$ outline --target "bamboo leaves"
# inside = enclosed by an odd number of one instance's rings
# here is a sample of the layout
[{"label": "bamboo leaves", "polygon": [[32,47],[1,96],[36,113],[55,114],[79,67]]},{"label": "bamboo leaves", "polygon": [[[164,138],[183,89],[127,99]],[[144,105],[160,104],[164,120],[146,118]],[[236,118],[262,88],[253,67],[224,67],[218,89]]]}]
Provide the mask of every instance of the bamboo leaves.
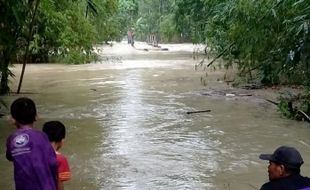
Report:
[{"label": "bamboo leaves", "polygon": [[96,4],[91,0],[87,0],[86,3],[87,1],[86,10],[86,16],[85,16],[86,18],[88,14],[88,10],[89,10],[95,15],[99,14],[98,13],[97,11]]},{"label": "bamboo leaves", "polygon": [[[198,23],[204,22],[205,24],[200,33],[193,30],[190,32],[203,36],[196,39],[206,39],[207,45],[219,54],[231,44],[234,44],[234,49],[239,51],[238,57],[241,61],[237,63],[241,73],[256,68],[256,78],[265,83],[280,83],[282,80],[294,83],[298,81],[302,83],[310,80],[309,78],[302,74],[305,57],[309,57],[309,52],[300,53],[304,43],[304,35],[308,35],[309,25],[310,2],[302,0],[297,1],[289,0],[284,1],[282,0],[275,1],[269,0],[256,1],[242,0],[205,0],[203,5],[207,11],[207,14],[200,16],[200,20],[188,13],[191,22]],[[235,59],[236,55],[231,50],[223,53],[222,58],[229,60]],[[183,7],[183,12],[191,12],[196,10],[195,4]],[[288,59],[290,52],[294,52],[293,59]],[[178,6],[185,5],[179,2]],[[291,65],[289,68],[287,62]]]}]

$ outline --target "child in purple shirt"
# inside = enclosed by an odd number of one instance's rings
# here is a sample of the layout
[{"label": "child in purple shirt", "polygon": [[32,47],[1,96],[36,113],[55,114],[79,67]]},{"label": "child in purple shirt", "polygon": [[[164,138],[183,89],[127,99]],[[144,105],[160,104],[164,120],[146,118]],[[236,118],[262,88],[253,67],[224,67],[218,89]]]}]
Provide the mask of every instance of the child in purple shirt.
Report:
[{"label": "child in purple shirt", "polygon": [[12,103],[11,108],[11,113],[13,121],[17,129],[14,133],[9,136],[7,140],[7,145],[6,156],[8,160],[13,162],[14,166],[14,170],[15,190],[56,190],[57,174],[57,162],[55,152],[50,144],[47,136],[43,132],[33,129],[33,124],[36,120],[37,113],[35,104],[31,99],[23,97],[24,98],[19,98]]}]

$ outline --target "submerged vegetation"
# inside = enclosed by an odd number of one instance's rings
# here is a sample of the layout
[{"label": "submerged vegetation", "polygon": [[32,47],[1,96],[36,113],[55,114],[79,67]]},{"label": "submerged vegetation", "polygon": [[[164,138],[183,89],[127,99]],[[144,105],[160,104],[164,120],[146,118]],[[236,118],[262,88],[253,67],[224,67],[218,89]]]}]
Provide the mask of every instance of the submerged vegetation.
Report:
[{"label": "submerged vegetation", "polygon": [[[128,30],[133,30],[137,39],[145,41],[149,35],[153,35],[162,42],[190,42],[204,44],[208,47],[208,53],[226,60],[226,68],[237,65],[239,76],[248,82],[266,85],[299,85],[305,89],[298,99],[292,97],[282,96],[278,105],[281,111],[290,117],[294,117],[301,112],[309,116],[310,58],[310,1],[302,0],[264,0],[258,1],[240,0],[112,0],[13,0],[8,1],[0,0],[0,12],[2,16],[0,22],[0,69],[1,77],[0,94],[9,93],[8,79],[12,76],[8,65],[17,62],[45,62],[86,63],[97,58],[92,49],[95,44],[114,40],[119,41],[125,36]],[[290,102],[296,102],[296,108],[291,109]]]},{"label": "submerged vegetation", "polygon": [[[247,81],[258,83],[265,85],[277,85],[281,84],[290,85],[300,85],[306,88],[304,93],[298,96],[299,98],[281,96],[280,100],[279,109],[288,116],[292,118],[300,118],[301,114],[305,119],[310,114],[309,105],[310,67],[310,2],[303,0],[280,0],[276,1],[268,0],[259,1],[239,0],[230,1],[224,0],[202,0],[183,3],[186,1],[180,1],[179,5],[183,5],[180,9],[183,17],[190,18],[191,28],[190,33],[193,39],[208,46],[215,55],[220,55],[226,61],[226,67],[237,64],[239,76],[247,79]],[[290,104],[294,101],[294,106],[292,110]]]},{"label": "submerged vegetation", "polygon": [[283,114],[285,116],[292,119],[298,120],[302,120],[310,122],[310,116],[309,118],[310,108],[310,90],[306,90],[304,93],[296,95],[288,92],[282,94],[279,99],[279,103],[278,105],[279,109]]},{"label": "submerged vegetation", "polygon": [[[301,119],[307,119],[310,114],[309,106],[310,68],[310,1],[300,0],[264,0],[260,1],[240,0],[176,0],[170,4],[168,12],[163,14],[157,19],[159,23],[158,34],[163,41],[169,41],[173,40],[180,41],[189,39],[194,43],[201,43],[206,45],[210,50],[207,54],[212,54],[216,58],[221,58],[225,60],[226,68],[237,65],[238,71],[238,75],[246,81],[252,83],[269,86],[276,85],[290,85],[299,86],[304,89],[304,93],[298,95],[296,99],[294,94],[290,97],[286,96],[280,96],[279,110],[292,118]],[[293,101],[293,109],[286,105],[290,105]],[[208,63],[208,67],[213,63]]]}]

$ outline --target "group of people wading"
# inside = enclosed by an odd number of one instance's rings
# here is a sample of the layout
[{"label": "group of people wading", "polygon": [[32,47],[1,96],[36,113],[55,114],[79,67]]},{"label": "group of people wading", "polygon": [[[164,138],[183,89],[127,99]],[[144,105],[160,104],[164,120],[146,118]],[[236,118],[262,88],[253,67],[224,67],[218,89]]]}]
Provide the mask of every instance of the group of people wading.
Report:
[{"label": "group of people wading", "polygon": [[[151,45],[155,47],[158,47],[158,38],[156,34],[154,33],[149,33],[151,34],[147,35],[147,39],[146,40],[147,44]],[[131,44],[132,47],[134,47],[135,34],[133,29],[131,29],[127,31],[127,36],[128,44]]]}]

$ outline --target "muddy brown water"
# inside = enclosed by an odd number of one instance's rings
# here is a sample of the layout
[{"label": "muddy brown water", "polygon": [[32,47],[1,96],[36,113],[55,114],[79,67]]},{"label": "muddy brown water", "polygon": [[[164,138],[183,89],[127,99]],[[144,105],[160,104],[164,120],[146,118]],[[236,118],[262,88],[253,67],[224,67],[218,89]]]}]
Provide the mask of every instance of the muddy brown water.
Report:
[{"label": "muddy brown water", "polygon": [[[134,49],[124,42],[110,47],[97,46],[104,61],[85,65],[39,64],[27,65],[22,91],[36,102],[39,114],[35,127],[39,129],[45,121],[58,119],[67,126],[67,135],[65,144],[61,151],[68,157],[72,172],[72,180],[64,184],[68,190],[138,189],[199,189],[222,190],[241,190],[258,189],[267,179],[267,163],[258,159],[258,154],[271,152],[277,147],[284,144],[297,147],[301,152],[305,161],[301,172],[310,177],[310,127],[307,123],[292,121],[281,117],[274,106],[260,96],[271,92],[240,91],[227,86],[221,80],[222,75],[221,71],[210,72],[206,87],[199,82],[203,72],[194,70],[194,65],[198,62],[192,59],[192,44],[161,45],[170,51],[142,51],[146,44],[136,43],[138,49]],[[2,143],[0,150],[0,189],[10,190],[14,189],[12,164],[5,159],[5,139],[14,129],[7,116],[0,119],[0,139]],[[229,94],[248,93],[254,96],[234,96],[217,92],[227,92],[228,88]],[[18,95],[4,96],[4,100],[10,104]],[[210,109],[209,113],[186,114],[187,111],[196,111]],[[12,70],[18,77],[21,69],[20,65],[16,65]],[[17,78],[11,82],[13,90],[17,85]]]}]

